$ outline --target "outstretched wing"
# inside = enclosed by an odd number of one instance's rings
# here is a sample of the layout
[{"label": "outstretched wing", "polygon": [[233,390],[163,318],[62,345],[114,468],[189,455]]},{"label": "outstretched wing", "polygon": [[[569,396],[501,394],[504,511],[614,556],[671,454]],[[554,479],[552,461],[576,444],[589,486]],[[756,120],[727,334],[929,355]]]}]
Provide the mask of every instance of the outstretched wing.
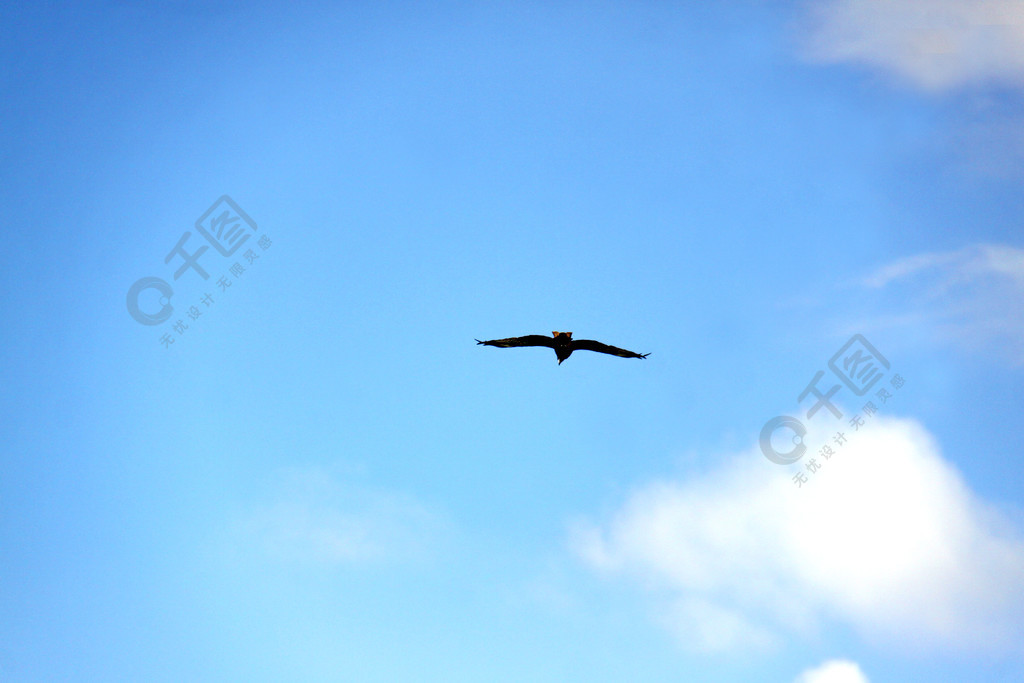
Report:
[{"label": "outstretched wing", "polygon": [[476,340],[479,345],[489,345],[504,348],[513,347],[540,346],[554,348],[554,338],[542,335],[529,335],[525,336],[485,341]]},{"label": "outstretched wing", "polygon": [[572,346],[573,350],[587,350],[604,353],[627,358],[646,358],[649,354],[641,354],[620,348],[608,345],[592,340],[572,340]]}]

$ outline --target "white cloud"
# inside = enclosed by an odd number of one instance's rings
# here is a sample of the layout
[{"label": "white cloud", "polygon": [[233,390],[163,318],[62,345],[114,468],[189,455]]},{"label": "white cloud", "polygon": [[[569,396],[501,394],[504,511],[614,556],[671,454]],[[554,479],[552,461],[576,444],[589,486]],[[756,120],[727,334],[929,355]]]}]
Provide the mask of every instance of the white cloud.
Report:
[{"label": "white cloud", "polygon": [[1024,277],[1024,250],[1004,245],[975,245],[957,251],[916,255],[883,266],[864,280],[861,285],[892,300],[880,308],[896,311],[885,318],[856,322],[860,329],[899,326],[905,329],[909,324],[928,329],[930,337],[954,342],[965,347],[986,352],[994,350],[1014,364],[1024,366]]},{"label": "white cloud", "polygon": [[866,285],[872,287],[882,287],[891,282],[926,271],[945,270],[944,287],[966,281],[972,281],[987,276],[1002,277],[1024,290],[1024,250],[1004,245],[974,245],[952,252],[921,254],[896,261],[879,269],[865,280]]},{"label": "white cloud", "polygon": [[851,62],[875,67],[925,90],[939,91],[975,83],[995,83],[1024,86],[1024,1],[1015,0],[830,0],[810,5],[811,27],[808,43],[808,57],[823,62]]},{"label": "white cloud", "polygon": [[[852,625],[869,640],[900,648],[1003,649],[1024,641],[1024,542],[1008,523],[969,490],[958,473],[942,457],[932,436],[915,421],[875,415],[829,460],[799,490],[791,480],[794,470],[768,462],[755,448],[709,475],[683,481],[657,481],[641,487],[603,524],[579,524],[570,535],[575,551],[592,569],[609,576],[627,576],[639,581],[658,597],[665,620],[687,648],[700,652],[763,649],[789,635],[809,635],[830,618]],[[809,432],[804,441],[814,452],[829,434]]]},{"label": "white cloud", "polygon": [[868,679],[855,662],[844,660],[829,660],[818,667],[804,672],[795,679],[794,683],[869,683]]},{"label": "white cloud", "polygon": [[252,507],[236,524],[236,536],[243,544],[277,560],[331,564],[360,563],[411,558],[429,553],[432,543],[436,542],[443,525],[439,516],[410,496],[347,484],[321,467],[281,471],[272,491],[265,501]]}]

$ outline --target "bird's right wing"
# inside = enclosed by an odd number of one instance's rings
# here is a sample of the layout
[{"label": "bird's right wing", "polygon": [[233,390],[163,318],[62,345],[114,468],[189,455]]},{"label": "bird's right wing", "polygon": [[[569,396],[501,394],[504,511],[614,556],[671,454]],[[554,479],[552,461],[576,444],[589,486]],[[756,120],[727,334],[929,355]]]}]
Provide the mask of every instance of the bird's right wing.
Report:
[{"label": "bird's right wing", "polygon": [[628,358],[638,358],[642,359],[647,357],[650,353],[642,354],[638,353],[592,340],[581,339],[572,341],[572,346],[574,350],[588,350]]},{"label": "bird's right wing", "polygon": [[503,348],[514,347],[541,346],[550,348],[554,348],[554,338],[541,335],[529,335],[525,336],[485,341],[476,340],[479,345],[489,345]]}]

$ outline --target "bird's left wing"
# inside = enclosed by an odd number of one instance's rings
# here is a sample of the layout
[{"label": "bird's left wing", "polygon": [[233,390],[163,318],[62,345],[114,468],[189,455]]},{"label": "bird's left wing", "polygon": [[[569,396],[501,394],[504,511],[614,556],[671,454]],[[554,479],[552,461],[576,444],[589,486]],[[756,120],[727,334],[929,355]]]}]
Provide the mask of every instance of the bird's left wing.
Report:
[{"label": "bird's left wing", "polygon": [[484,341],[476,340],[478,344],[495,346],[505,348],[511,347],[540,346],[554,348],[554,338],[541,335],[526,335],[526,336]]},{"label": "bird's left wing", "polygon": [[649,354],[641,354],[592,340],[581,339],[572,341],[572,348],[575,350],[587,350],[604,353],[627,358],[646,358]]}]

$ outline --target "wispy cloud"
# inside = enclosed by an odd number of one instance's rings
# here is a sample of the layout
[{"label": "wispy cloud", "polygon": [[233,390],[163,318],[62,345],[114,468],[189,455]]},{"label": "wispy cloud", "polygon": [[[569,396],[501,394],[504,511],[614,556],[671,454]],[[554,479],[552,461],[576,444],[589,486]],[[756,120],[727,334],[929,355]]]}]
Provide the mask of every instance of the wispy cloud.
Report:
[{"label": "wispy cloud", "polygon": [[831,0],[810,4],[811,26],[807,43],[807,54],[812,59],[823,62],[847,62],[873,67],[924,90],[941,91],[971,84],[994,84],[1024,86],[1024,3],[1018,0],[856,0]]},{"label": "wispy cloud", "polygon": [[856,663],[848,660],[829,660],[818,667],[805,671],[793,683],[869,683],[869,679],[864,674]]},{"label": "wispy cloud", "polygon": [[582,523],[572,530],[571,545],[586,564],[602,575],[630,577],[650,590],[658,614],[688,649],[705,652],[765,649],[793,634],[811,635],[830,618],[850,624],[871,641],[921,649],[947,648],[969,650],[1010,648],[1024,637],[1024,541],[999,514],[970,491],[958,473],[943,458],[932,436],[913,420],[878,417],[865,427],[807,484],[798,490],[786,471],[752,450],[707,476],[681,481],[654,481],[636,490],[610,518],[600,523]]},{"label": "wispy cloud", "polygon": [[927,271],[940,271],[947,288],[952,284],[974,281],[987,276],[1003,277],[1024,290],[1024,250],[1004,245],[973,245],[957,251],[916,255],[893,262],[878,269],[864,280],[865,285],[876,288]]},{"label": "wispy cloud", "polygon": [[752,622],[739,610],[724,606],[714,601],[693,597],[682,597],[671,601],[660,611],[659,620],[686,649],[707,654],[742,651],[765,652],[776,649],[782,644],[777,634]]},{"label": "wispy cloud", "polygon": [[875,291],[884,300],[879,307],[892,312],[883,318],[874,317],[870,320],[857,320],[858,329],[877,329],[895,325],[927,327],[934,337],[976,350],[995,351],[1015,365],[1024,366],[1024,250],[1004,245],[975,245],[956,251],[915,255],[882,266],[860,282],[864,288]]},{"label": "wispy cloud", "polygon": [[349,484],[323,468],[302,468],[279,472],[279,480],[265,500],[253,506],[236,522],[236,540],[272,559],[289,562],[336,564],[364,563],[408,559],[428,554],[445,526],[441,517],[411,496]]}]

